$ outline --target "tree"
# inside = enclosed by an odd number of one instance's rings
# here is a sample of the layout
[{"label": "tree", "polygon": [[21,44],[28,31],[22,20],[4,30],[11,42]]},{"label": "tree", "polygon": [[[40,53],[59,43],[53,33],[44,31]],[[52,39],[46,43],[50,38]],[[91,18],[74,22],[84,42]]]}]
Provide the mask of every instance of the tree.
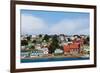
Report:
[{"label": "tree", "polygon": [[52,53],[50,54],[54,53],[54,51],[58,48],[60,48],[58,39],[57,35],[54,35],[52,38],[52,42],[49,47],[49,53]]},{"label": "tree", "polygon": [[21,46],[23,46],[28,45],[28,41],[26,40],[21,40]]},{"label": "tree", "polygon": [[43,39],[44,40],[47,42],[49,41],[50,36],[46,34]]},{"label": "tree", "polygon": [[88,35],[87,38],[84,40],[84,44],[89,45],[89,43],[90,39]]},{"label": "tree", "polygon": [[40,33],[39,35],[40,39],[42,36]]},{"label": "tree", "polygon": [[33,40],[32,43],[36,44],[36,40]]},{"label": "tree", "polygon": [[34,50],[35,48],[35,46],[31,46],[31,48],[29,49]]},{"label": "tree", "polygon": [[69,38],[67,38],[70,43],[71,39]]},{"label": "tree", "polygon": [[89,36],[85,39],[89,42],[90,39]]},{"label": "tree", "polygon": [[27,37],[27,40],[30,41],[31,37],[31,35]]}]

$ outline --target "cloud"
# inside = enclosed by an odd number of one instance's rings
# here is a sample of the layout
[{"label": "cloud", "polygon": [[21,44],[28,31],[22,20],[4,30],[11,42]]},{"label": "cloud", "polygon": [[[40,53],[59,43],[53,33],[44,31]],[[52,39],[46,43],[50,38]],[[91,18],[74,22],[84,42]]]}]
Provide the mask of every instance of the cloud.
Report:
[{"label": "cloud", "polygon": [[70,34],[68,35],[72,34],[70,35],[77,34],[89,34],[89,18],[78,18],[74,19],[76,18],[72,19],[70,19],[66,18],[68,19],[63,19],[59,21],[58,21],[54,24],[47,24],[45,20],[42,19],[44,18],[37,17],[30,14],[22,14],[21,17],[21,33],[24,34]]},{"label": "cloud", "polygon": [[84,29],[77,32],[77,34],[82,34],[89,35],[89,31],[90,32],[88,28],[86,29]]},{"label": "cloud", "polygon": [[85,18],[77,19],[78,18],[74,19],[64,19],[60,21],[56,24],[53,25],[55,26],[52,26],[51,30],[50,28],[50,33],[53,34],[53,33],[62,34],[62,33],[65,34],[89,34],[89,19]]},{"label": "cloud", "polygon": [[22,34],[27,34],[25,33],[30,34],[37,34],[45,32],[45,31],[47,27],[44,21],[40,18],[33,16],[29,14],[22,14],[21,17],[21,27],[22,29],[21,30]]}]

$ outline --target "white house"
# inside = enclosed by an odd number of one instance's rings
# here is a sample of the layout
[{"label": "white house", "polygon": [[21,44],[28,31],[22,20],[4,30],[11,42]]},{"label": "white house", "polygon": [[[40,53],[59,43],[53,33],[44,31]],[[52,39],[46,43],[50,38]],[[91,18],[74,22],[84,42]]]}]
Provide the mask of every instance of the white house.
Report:
[{"label": "white house", "polygon": [[53,52],[56,54],[62,54],[63,52],[63,50],[59,49],[57,49]]},{"label": "white house", "polygon": [[27,48],[25,46],[21,46],[21,50],[25,50]]},{"label": "white house", "polygon": [[47,55],[49,51],[47,47],[43,47],[42,50],[45,56],[46,55]]}]

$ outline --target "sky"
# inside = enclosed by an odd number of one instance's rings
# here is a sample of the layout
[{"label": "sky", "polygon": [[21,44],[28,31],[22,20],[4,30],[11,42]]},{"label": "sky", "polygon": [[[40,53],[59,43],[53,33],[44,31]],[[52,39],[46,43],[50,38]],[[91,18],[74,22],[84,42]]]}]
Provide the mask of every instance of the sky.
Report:
[{"label": "sky", "polygon": [[22,36],[24,34],[34,35],[33,34],[39,35],[37,34],[60,34],[73,35],[77,34],[80,35],[80,34],[89,35],[89,31],[90,29],[89,30],[90,23],[89,25],[90,21],[89,23],[90,17],[89,19],[90,15],[91,14],[84,12],[66,12],[56,11],[58,12],[54,11],[47,11],[31,10],[24,10],[22,9],[20,13],[21,13],[21,32]]}]

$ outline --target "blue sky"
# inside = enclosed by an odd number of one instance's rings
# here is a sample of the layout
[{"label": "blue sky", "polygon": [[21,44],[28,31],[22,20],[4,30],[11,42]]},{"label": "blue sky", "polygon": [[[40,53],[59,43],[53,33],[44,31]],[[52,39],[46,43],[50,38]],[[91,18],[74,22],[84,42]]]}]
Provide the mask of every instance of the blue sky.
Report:
[{"label": "blue sky", "polygon": [[38,11],[34,10],[21,10],[21,30],[22,34],[67,34],[71,35],[78,34],[89,34],[89,22],[90,18],[89,13],[75,12],[64,12],[58,11],[60,12],[52,11],[42,11],[36,10]]}]

